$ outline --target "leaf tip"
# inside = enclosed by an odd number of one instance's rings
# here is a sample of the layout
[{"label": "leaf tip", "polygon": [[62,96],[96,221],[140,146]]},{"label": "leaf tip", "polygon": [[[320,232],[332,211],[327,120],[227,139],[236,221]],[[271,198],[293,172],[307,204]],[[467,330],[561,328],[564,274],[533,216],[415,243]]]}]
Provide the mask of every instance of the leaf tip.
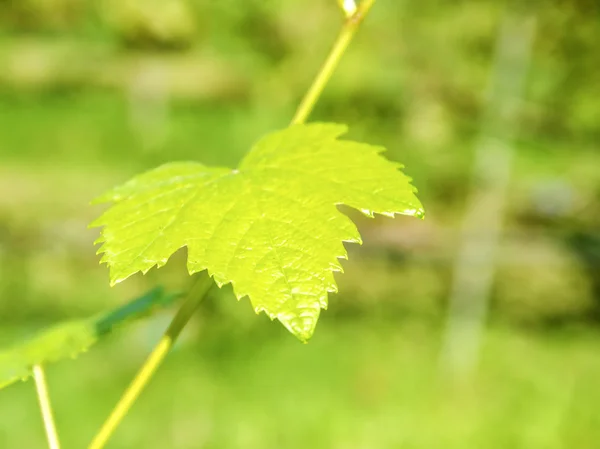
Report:
[{"label": "leaf tip", "polygon": [[291,333],[303,343],[307,343],[313,335],[318,319],[320,308],[299,316],[295,314],[281,314],[276,317],[284,326]]},{"label": "leaf tip", "polygon": [[131,274],[124,275],[111,273],[110,278],[110,286],[113,287],[127,279],[130,275]]},{"label": "leaf tip", "polygon": [[403,212],[404,215],[407,215],[412,216],[416,218],[423,219],[425,218],[425,211],[422,207],[418,207],[413,209],[408,209]]}]

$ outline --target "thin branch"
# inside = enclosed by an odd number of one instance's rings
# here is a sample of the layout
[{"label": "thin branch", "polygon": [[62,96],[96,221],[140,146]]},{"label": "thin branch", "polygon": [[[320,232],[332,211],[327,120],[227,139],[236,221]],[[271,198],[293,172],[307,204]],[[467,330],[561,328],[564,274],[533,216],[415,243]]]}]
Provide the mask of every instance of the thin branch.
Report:
[{"label": "thin branch", "polygon": [[211,278],[207,276],[195,283],[167,329],[115,407],[89,446],[89,449],[100,449],[104,447],[143,390],[147,385],[165,358],[183,329],[201,302],[206,296],[213,283]]},{"label": "thin branch", "polygon": [[[197,294],[195,289],[191,292],[185,302],[179,310],[167,330],[146,361],[90,445],[87,449],[103,449],[106,444],[135,401],[146,386],[168,353],[183,328],[187,323],[212,284],[210,277],[208,283],[200,283],[201,294]],[[298,124],[305,122],[308,117],[362,21],[376,0],[363,0],[353,14],[349,14],[339,35],[323,66],[302,101],[291,123]]]},{"label": "thin branch", "polygon": [[33,375],[41,413],[44,425],[48,443],[50,449],[60,449],[59,439],[54,420],[47,384],[45,377],[44,371],[41,365],[33,365]]},{"label": "thin branch", "polygon": [[376,0],[363,0],[359,5],[352,15],[348,16],[326,60],[300,104],[291,123],[296,124],[304,123],[313,109],[316,103],[333,73],[337,67],[344,53],[366,15],[374,4]]}]

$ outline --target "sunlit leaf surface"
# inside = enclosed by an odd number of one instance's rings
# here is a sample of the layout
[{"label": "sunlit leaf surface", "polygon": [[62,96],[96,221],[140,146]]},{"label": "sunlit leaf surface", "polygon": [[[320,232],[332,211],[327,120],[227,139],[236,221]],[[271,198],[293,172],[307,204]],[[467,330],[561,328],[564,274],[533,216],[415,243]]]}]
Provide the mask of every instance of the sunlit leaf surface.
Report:
[{"label": "sunlit leaf surface", "polygon": [[102,259],[110,268],[111,283],[117,283],[139,271],[145,273],[153,267],[164,265],[175,251],[184,246],[188,247],[188,267],[190,274],[207,270],[219,285],[231,283],[238,298],[249,297],[257,313],[263,311],[286,326],[295,335],[305,342],[312,335],[321,309],[327,307],[327,294],[337,289],[332,272],[341,271],[340,258],[348,257],[343,242],[362,242],[354,223],[335,206],[343,204],[355,208],[370,216],[376,213],[392,216],[396,213],[417,216],[423,216],[423,210],[408,177],[400,171],[401,166],[382,157],[383,148],[337,138],[347,131],[344,125],[316,123],[305,125],[295,125],[262,138],[250,151],[237,169],[207,167],[195,162],[170,163],[136,177],[104,195],[98,201],[115,203],[92,225],[103,227],[100,239]]}]

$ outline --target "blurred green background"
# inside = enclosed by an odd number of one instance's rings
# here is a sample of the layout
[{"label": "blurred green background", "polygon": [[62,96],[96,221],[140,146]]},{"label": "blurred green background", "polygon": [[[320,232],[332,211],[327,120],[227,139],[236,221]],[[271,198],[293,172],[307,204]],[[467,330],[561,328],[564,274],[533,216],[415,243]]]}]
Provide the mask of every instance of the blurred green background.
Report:
[{"label": "blurred green background", "polygon": [[[554,0],[522,4],[494,1],[378,0],[313,113],[312,119],[348,123],[351,137],[388,147],[388,158],[404,162],[426,208],[427,220],[357,218],[366,244],[350,248],[350,260],[311,343],[303,345],[262,315],[255,316],[247,300],[237,303],[228,288],[212,293],[164,367],[116,434],[109,448],[138,448],[517,449],[597,449],[600,434],[600,4],[595,0]],[[253,142],[266,132],[286,126],[336,36],[342,17],[334,0],[0,0],[0,343],[8,345],[58,320],[87,316],[120,304],[159,283],[175,289],[187,285],[182,251],[165,268],[109,288],[107,268],[99,265],[93,244],[98,232],[86,227],[103,209],[88,202],[106,189],[139,172],[171,160],[196,159],[208,164],[235,165]],[[113,335],[76,361],[65,361],[47,368],[64,447],[85,447],[168,322],[167,312]],[[0,448],[44,448],[44,436],[32,383],[20,383],[0,391]],[[472,275],[479,282],[479,268],[489,267],[492,274],[475,297],[484,313],[468,315],[473,304],[459,304],[464,285],[456,273],[475,260]],[[488,162],[478,171],[490,135],[503,145],[504,165]],[[465,315],[471,319],[464,361],[453,331]],[[477,249],[479,240],[493,247],[478,258],[458,258],[468,247]],[[469,210],[477,217],[461,232],[462,221]],[[492,226],[502,226],[498,240],[493,238]],[[483,209],[474,201],[482,191]]]}]

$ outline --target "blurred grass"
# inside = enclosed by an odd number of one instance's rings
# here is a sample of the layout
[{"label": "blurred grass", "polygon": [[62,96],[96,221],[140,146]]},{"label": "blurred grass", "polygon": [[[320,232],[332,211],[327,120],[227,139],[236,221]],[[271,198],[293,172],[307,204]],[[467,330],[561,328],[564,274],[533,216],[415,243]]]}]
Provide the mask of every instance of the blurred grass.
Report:
[{"label": "blurred grass", "polygon": [[[338,323],[325,319],[311,344],[302,345],[273,325],[253,333],[223,340],[218,332],[203,330],[201,339],[180,348],[170,358],[118,432],[110,448],[271,448],[424,448],[510,448],[593,449],[600,436],[599,400],[600,344],[597,333],[575,330],[544,336],[494,327],[487,332],[479,373],[460,386],[436,375],[439,334],[434,328],[416,324],[399,326],[370,321]],[[100,348],[74,362],[66,362],[50,367],[48,373],[56,406],[57,421],[66,447],[83,447],[123,389],[143,356],[139,346],[135,349],[130,333],[101,344]],[[33,384],[20,384],[1,393],[0,408],[3,423],[0,441],[2,448],[43,447],[43,432],[36,408]]]},{"label": "blurred grass", "polygon": [[[411,169],[423,170],[424,197],[433,205],[433,218],[417,227],[405,220],[362,220],[366,246],[354,249],[345,275],[339,277],[342,295],[332,298],[331,311],[325,312],[315,340],[305,347],[262,318],[253,317],[246,301],[238,305],[228,294],[207,305],[197,335],[172,356],[118,433],[111,447],[184,448],[210,447],[361,448],[381,447],[430,448],[591,448],[599,438],[600,363],[598,331],[584,329],[573,333],[495,326],[488,332],[481,369],[468,385],[450,386],[438,377],[439,328],[449,273],[447,262],[452,253],[452,198],[460,198],[461,186],[450,198],[440,185],[445,168],[438,171],[415,153]],[[65,95],[3,95],[0,108],[4,133],[0,134],[3,162],[0,171],[1,209],[3,218],[2,289],[3,341],[12,341],[33,325],[93,313],[109,304],[116,304],[150,285],[184,272],[180,256],[168,267],[110,290],[104,266],[99,268],[91,245],[96,231],[84,228],[99,210],[86,205],[91,198],[136,172],[173,159],[194,157],[207,163],[234,165],[257,135],[282,119],[269,112],[254,113],[243,107],[225,104],[175,105],[169,112],[167,135],[159,146],[149,151],[130,118],[128,101],[119,94],[82,93]],[[77,361],[48,368],[65,447],[83,447],[108,412],[156,336],[157,327],[113,339]],[[590,308],[587,281],[577,274],[565,277],[577,264],[550,249],[556,244],[533,240],[525,235],[506,251],[517,254],[507,258],[508,274],[501,270],[498,303],[510,322],[536,323],[545,314],[564,318],[572,307],[575,315]],[[32,386],[21,384],[0,393],[0,447],[42,447],[43,437]],[[529,210],[525,192],[535,178],[563,173],[575,183],[594,183],[596,154],[590,151],[571,161],[559,150],[540,165],[527,153],[519,159],[520,176],[513,197]],[[375,137],[399,149],[403,140],[384,129]],[[524,248],[532,259],[515,266],[514,260],[522,260]],[[205,322],[223,321],[216,329]],[[446,172],[457,180],[460,172]],[[427,181],[428,170],[436,182]]]},{"label": "blurred grass", "polygon": [[[253,314],[247,301],[237,304],[227,290],[208,300],[182,343],[120,429],[111,448],[374,448],[595,449],[600,438],[600,311],[600,173],[598,84],[594,76],[599,63],[600,16],[597,2],[585,0],[527,5],[538,14],[538,29],[526,94],[522,102],[505,232],[500,248],[490,321],[478,372],[462,385],[454,384],[439,371],[439,350],[452,267],[472,159],[497,32],[506,3],[493,1],[448,3],[379,1],[314,112],[313,119],[349,123],[352,137],[389,147],[388,157],[404,162],[429,212],[426,222],[358,218],[366,245],[352,248],[340,286],[308,347],[298,343],[275,324]],[[179,289],[186,281],[183,250],[164,268],[110,289],[105,267],[98,267],[92,243],[98,231],[85,228],[101,209],[87,205],[90,199],[132,175],[173,159],[197,159],[207,164],[234,166],[259,136],[285,126],[332,41],[340,18],[334,0],[217,2],[196,0],[167,3],[141,0],[90,2],[83,0],[0,0],[0,343],[8,343],[57,320],[91,315],[161,283]],[[163,315],[112,338],[78,361],[49,367],[49,378],[66,447],[84,447],[169,319]],[[43,436],[32,385],[20,384],[0,392],[0,448],[43,448]]]}]

